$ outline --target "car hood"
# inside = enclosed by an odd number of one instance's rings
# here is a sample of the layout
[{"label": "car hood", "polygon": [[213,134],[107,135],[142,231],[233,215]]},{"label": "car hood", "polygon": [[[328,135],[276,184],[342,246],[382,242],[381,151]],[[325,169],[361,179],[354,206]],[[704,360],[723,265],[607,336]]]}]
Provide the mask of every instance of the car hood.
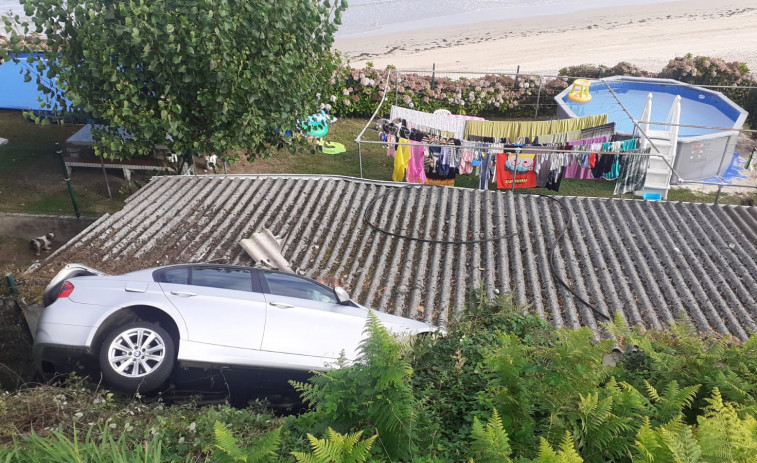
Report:
[{"label": "car hood", "polygon": [[430,324],[423,322],[382,312],[375,310],[369,309],[377,318],[387,330],[394,334],[403,335],[401,334],[416,335],[420,333],[441,332],[439,328]]}]

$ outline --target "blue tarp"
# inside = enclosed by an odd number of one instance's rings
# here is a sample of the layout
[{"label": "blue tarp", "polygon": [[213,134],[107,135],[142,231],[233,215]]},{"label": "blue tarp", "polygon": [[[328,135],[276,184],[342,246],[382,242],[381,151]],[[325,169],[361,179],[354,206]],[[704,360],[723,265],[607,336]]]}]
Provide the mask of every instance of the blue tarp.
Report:
[{"label": "blue tarp", "polygon": [[722,178],[714,177],[704,179],[701,181],[719,183],[722,181],[727,184],[732,184],[734,180],[741,179],[746,179],[747,177],[743,175],[743,170],[746,160],[742,159],[738,152],[734,152],[731,162],[726,171],[722,174]]},{"label": "blue tarp", "polygon": [[[37,73],[35,65],[27,62],[27,54],[17,56],[21,60],[17,63],[12,60],[7,61],[0,65],[0,109],[9,109],[51,112],[51,108],[42,109],[40,99],[49,103],[47,96],[37,88],[36,77]],[[27,69],[31,70],[32,81],[24,82],[24,74]]]}]

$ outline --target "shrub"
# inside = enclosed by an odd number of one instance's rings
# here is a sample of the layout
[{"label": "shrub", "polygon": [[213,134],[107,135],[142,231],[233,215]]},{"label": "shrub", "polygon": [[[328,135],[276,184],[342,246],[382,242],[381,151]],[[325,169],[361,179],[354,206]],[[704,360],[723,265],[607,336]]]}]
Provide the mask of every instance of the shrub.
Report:
[{"label": "shrub", "polygon": [[[522,75],[516,80],[513,76],[487,75],[479,77],[455,79],[416,74],[400,74],[400,84],[395,83],[396,75],[370,68],[362,69],[345,68],[336,73],[331,80],[329,88],[322,92],[323,106],[337,115],[371,116],[385,93],[387,75],[390,81],[388,101],[384,108],[387,113],[394,100],[395,89],[400,105],[421,111],[432,112],[438,109],[446,109],[458,114],[489,114],[512,117],[532,117],[540,81],[538,76]],[[546,112],[553,106],[550,98],[564,89],[567,85],[561,78],[542,81],[541,104]]]}]

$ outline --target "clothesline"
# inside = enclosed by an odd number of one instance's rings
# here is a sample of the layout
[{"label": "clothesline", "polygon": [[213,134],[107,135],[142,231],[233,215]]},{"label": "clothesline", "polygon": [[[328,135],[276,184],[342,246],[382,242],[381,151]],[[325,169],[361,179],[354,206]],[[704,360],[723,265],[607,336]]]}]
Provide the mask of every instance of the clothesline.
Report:
[{"label": "clothesline", "polygon": [[[500,145],[498,146],[481,147],[477,146],[474,149],[486,151],[494,151],[501,152],[505,150],[509,152],[518,151],[528,151],[528,154],[551,153],[564,153],[575,154],[577,151],[571,150],[556,149],[548,146],[542,146],[526,145],[522,147],[507,147],[503,148],[503,144],[487,143],[490,145]],[[460,146],[444,144],[429,144],[418,142],[409,143],[399,142],[391,142],[392,145],[405,146],[414,146],[448,148],[455,148],[460,149]],[[595,151],[604,155],[618,155],[647,157],[662,156],[654,153],[633,153],[621,151]],[[389,143],[384,141],[361,141],[361,143],[370,144],[376,144],[385,145]],[[488,144],[483,142],[476,142],[483,145]]]}]

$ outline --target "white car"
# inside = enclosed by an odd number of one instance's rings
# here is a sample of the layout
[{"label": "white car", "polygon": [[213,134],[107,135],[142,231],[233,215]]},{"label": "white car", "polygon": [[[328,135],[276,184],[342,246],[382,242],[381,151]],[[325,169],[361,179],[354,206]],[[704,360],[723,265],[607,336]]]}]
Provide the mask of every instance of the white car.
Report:
[{"label": "white car", "polygon": [[128,392],[151,392],[161,387],[178,364],[189,367],[260,367],[296,370],[327,370],[336,364],[342,353],[350,361],[356,360],[368,313],[372,312],[391,333],[413,335],[436,332],[438,328],[425,323],[372,310],[353,302],[342,287],[333,288],[297,275],[255,268],[210,264],[189,264],[154,268],[113,276],[79,264],[68,264],[51,282],[45,290],[45,305],[35,338],[34,353],[38,368],[44,373],[54,370],[59,359],[81,354],[96,357],[104,378],[113,388]]}]

